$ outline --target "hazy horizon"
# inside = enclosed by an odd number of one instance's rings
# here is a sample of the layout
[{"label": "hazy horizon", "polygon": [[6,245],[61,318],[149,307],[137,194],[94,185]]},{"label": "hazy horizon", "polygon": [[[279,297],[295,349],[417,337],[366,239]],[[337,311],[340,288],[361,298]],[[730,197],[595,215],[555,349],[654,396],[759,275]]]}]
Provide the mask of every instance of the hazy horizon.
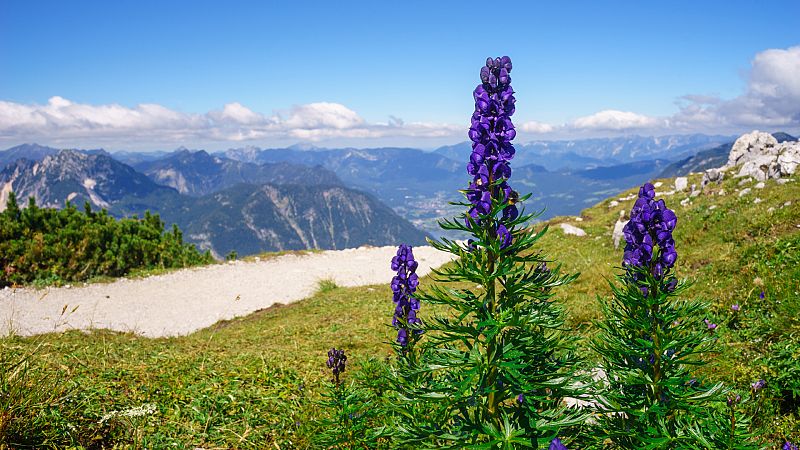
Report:
[{"label": "hazy horizon", "polygon": [[[349,149],[364,150],[384,148],[406,148],[431,152],[446,147],[471,144],[468,139],[431,147],[400,145],[341,146],[323,145],[307,142],[297,142],[282,146],[265,146],[251,145],[212,147],[208,148],[179,145],[169,148],[132,149],[95,146],[61,146],[38,142],[24,142],[0,148],[0,152],[23,145],[34,145],[62,150],[76,150],[87,151],[102,150],[112,153],[122,152],[141,153],[156,153],[163,152],[167,153],[184,150],[193,151],[205,151],[211,153],[218,153],[230,150],[252,148],[264,150],[277,150],[290,148],[309,151],[337,149]],[[584,141],[610,139],[662,139],[679,136],[704,136],[734,139],[740,135],[738,134],[677,133],[666,135],[650,135],[636,134],[594,137],[579,137],[575,139],[564,138],[560,139],[535,139],[524,141],[514,142],[514,146],[524,146],[539,143]],[[799,137],[800,133],[795,133],[784,130],[749,130],[753,131],[766,131],[770,133],[784,132],[794,137]]]}]

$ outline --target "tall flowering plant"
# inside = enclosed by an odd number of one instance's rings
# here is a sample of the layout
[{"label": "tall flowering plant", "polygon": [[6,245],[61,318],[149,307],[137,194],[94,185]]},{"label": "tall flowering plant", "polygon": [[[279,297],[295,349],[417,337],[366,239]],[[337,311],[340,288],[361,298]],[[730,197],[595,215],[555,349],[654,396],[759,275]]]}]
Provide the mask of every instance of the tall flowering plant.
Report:
[{"label": "tall flowering plant", "polygon": [[[525,225],[536,215],[523,213],[518,205],[529,196],[520,197],[510,186],[511,164],[515,151],[512,141],[516,133],[511,118],[515,110],[514,92],[511,86],[512,61],[505,57],[488,59],[480,71],[480,83],[473,92],[475,103],[469,134],[473,149],[466,168],[471,180],[463,192],[465,212],[459,217],[439,222],[443,229],[464,231],[471,236],[467,243],[445,239],[431,241],[431,245],[458,257],[452,264],[434,273],[434,286],[416,291],[414,299],[424,304],[437,305],[439,314],[424,322],[425,333],[416,345],[415,355],[397,369],[414,375],[401,377],[397,434],[404,444],[440,448],[501,448],[562,446],[570,441],[570,427],[582,422],[583,415],[564,406],[563,398],[578,395],[575,377],[577,360],[573,354],[574,340],[564,329],[564,313],[553,297],[557,289],[576,276],[561,274],[558,266],[548,267],[545,257],[535,246],[547,229],[537,231]],[[398,341],[402,346],[408,334],[400,327]],[[410,307],[402,310],[416,313],[415,303],[409,303]]]},{"label": "tall flowering plant", "polygon": [[326,366],[330,371],[330,381],[323,384],[322,398],[318,404],[328,413],[318,420],[319,432],[314,435],[314,444],[321,448],[339,448],[343,449],[368,448],[376,447],[380,438],[380,429],[375,425],[378,420],[379,409],[368,391],[354,383],[346,383],[343,377],[346,370],[348,359],[343,349],[331,348],[327,354]]},{"label": "tall flowering plant", "polygon": [[700,355],[712,353],[716,337],[716,325],[705,318],[706,305],[702,302],[680,299],[688,284],[677,279],[674,270],[678,257],[673,236],[678,220],[676,214],[666,206],[664,200],[656,200],[653,184],[647,183],[641,187],[624,232],[626,243],[621,272],[611,284],[612,296],[600,302],[604,318],[596,324],[600,331],[591,344],[601,358],[604,386],[597,398],[602,413],[598,415],[596,436],[624,449],[661,448],[752,448],[746,436],[747,420],[738,416],[736,409],[737,400],[725,401],[725,390],[721,384],[707,384],[691,373],[690,367],[705,364]]}]

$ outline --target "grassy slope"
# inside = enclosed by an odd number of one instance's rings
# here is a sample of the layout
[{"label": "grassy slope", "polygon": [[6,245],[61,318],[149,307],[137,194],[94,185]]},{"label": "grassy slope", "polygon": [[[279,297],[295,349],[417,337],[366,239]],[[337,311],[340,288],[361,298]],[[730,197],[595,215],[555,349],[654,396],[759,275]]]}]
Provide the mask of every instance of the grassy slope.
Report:
[{"label": "grassy slope", "polygon": [[[144,445],[151,447],[254,447],[291,448],[307,446],[317,412],[314,403],[326,353],[332,345],[347,349],[350,363],[389,356],[391,302],[388,285],[368,287],[326,290],[302,302],[261,311],[181,338],[152,339],[101,331],[87,334],[76,332],[30,338],[7,338],[0,341],[0,351],[7,353],[28,353],[38,346],[37,361],[44,366],[59,368],[68,380],[78,386],[79,397],[85,402],[84,416],[95,423],[106,412],[154,403],[158,413],[140,422]],[[800,269],[797,261],[800,245],[800,179],[781,186],[769,181],[766,188],[740,198],[735,191],[739,180],[726,180],[722,186],[729,194],[698,196],[685,208],[678,203],[687,193],[664,197],[680,218],[675,236],[679,253],[679,274],[697,281],[690,294],[710,301],[713,320],[724,325],[732,303],[742,304],[745,328],[781,311],[776,304],[800,304]],[[581,277],[561,294],[574,323],[584,335],[592,332],[590,320],[597,317],[596,296],[609,292],[606,281],[621,258],[621,249],[614,251],[610,232],[621,209],[630,210],[631,200],[610,209],[608,200],[584,211],[582,223],[564,217],[551,220],[552,225],[566,220],[587,230],[588,237],[566,236],[554,225],[541,244],[566,270],[582,272]],[[761,350],[758,337],[748,341],[741,332],[733,335],[721,324],[720,335],[727,344],[707,374],[742,386],[769,373],[753,361]],[[784,432],[798,433],[798,422],[776,424]],[[800,332],[799,322],[787,322]],[[699,183],[698,176],[692,176],[689,183]],[[753,204],[754,197],[760,197],[764,202]],[[93,427],[113,426],[113,421]],[[762,288],[766,297],[758,300]],[[425,277],[422,287],[431,282]],[[633,189],[617,197],[634,193]]]}]

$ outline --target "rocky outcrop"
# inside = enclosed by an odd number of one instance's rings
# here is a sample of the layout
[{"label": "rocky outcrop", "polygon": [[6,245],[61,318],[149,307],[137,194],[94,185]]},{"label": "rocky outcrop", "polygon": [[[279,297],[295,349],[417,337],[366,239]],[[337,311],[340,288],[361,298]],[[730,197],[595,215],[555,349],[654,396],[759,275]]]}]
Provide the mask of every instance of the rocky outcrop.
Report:
[{"label": "rocky outcrop", "polygon": [[786,150],[781,152],[778,156],[777,161],[782,173],[792,174],[796,172],[797,168],[800,164],[800,142],[786,142],[779,145],[786,147]]},{"label": "rocky outcrop", "polygon": [[704,172],[703,177],[701,183],[701,188],[704,189],[707,185],[711,183],[715,183],[719,184],[723,180],[724,176],[724,172],[720,170],[716,169],[709,169]]},{"label": "rocky outcrop", "polygon": [[737,177],[749,176],[759,181],[764,181],[768,179],[777,179],[790,176],[795,173],[800,162],[800,143],[789,141],[779,143],[777,139],[769,133],[754,131],[740,137],[734,144],[729,155],[727,164],[722,168],[739,168],[736,172]]}]

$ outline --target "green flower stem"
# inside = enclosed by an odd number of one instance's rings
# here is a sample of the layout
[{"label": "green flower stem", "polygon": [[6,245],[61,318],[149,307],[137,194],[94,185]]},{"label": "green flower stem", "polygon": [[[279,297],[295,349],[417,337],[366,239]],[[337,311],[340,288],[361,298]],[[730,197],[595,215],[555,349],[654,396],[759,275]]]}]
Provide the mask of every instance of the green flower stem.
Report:
[{"label": "green flower stem", "polygon": [[[660,311],[658,303],[654,303],[650,307],[651,316],[656,323],[654,323],[654,330],[651,335],[653,342],[653,353],[654,357],[653,368],[653,377],[654,397],[651,404],[659,402],[662,391],[661,379],[662,379],[661,355],[663,354],[663,350],[661,347],[661,325],[657,323],[655,318],[660,317]],[[658,293],[655,290],[652,292]]]},{"label": "green flower stem", "polygon": [[[499,399],[495,389],[497,378],[497,367],[493,362],[495,359],[495,352],[497,352],[497,340],[499,336],[496,335],[487,342],[487,363],[488,367],[487,382],[487,386],[490,390],[488,397],[488,410],[490,417],[494,423],[498,423],[498,407]],[[486,293],[486,297],[488,302],[488,312],[489,318],[493,318],[497,309],[495,289],[495,280],[493,277],[488,284]],[[490,249],[488,252],[488,273],[493,275],[496,256]]]}]

